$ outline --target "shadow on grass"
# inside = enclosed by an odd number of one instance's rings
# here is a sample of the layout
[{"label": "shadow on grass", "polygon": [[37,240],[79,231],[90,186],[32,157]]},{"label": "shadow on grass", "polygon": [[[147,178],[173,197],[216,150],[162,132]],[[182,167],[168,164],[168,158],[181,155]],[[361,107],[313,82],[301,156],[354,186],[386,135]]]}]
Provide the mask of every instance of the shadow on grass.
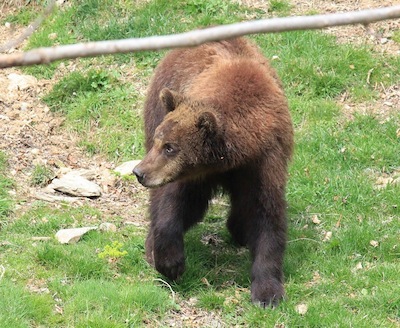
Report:
[{"label": "shadow on grass", "polygon": [[[205,292],[211,288],[217,291],[224,291],[232,287],[241,288],[250,288],[251,282],[250,272],[251,270],[251,257],[248,249],[237,245],[232,239],[228,231],[225,226],[225,220],[221,217],[217,223],[202,223],[191,230],[185,235],[186,270],[179,281],[173,283],[173,287],[175,291],[180,293],[184,296],[190,296],[198,293]],[[287,280],[294,277],[302,276],[301,270],[309,260],[309,256],[319,248],[318,242],[311,241],[315,238],[313,231],[300,231],[295,227],[289,228],[289,235],[288,240],[294,242],[289,242],[287,248],[284,261],[284,274]]]}]

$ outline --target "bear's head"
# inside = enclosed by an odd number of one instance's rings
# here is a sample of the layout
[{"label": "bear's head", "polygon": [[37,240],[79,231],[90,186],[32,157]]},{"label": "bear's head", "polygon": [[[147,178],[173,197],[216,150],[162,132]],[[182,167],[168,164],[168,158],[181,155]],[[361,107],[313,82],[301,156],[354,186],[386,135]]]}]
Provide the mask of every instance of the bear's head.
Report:
[{"label": "bear's head", "polygon": [[206,174],[219,167],[214,164],[224,158],[222,131],[216,112],[211,106],[201,102],[192,101],[174,91],[164,88],[160,93],[160,100],[167,113],[160,125],[155,130],[152,147],[142,161],[134,168],[133,172],[137,177],[140,183],[147,187],[159,187],[171,182],[183,179],[194,179]]}]

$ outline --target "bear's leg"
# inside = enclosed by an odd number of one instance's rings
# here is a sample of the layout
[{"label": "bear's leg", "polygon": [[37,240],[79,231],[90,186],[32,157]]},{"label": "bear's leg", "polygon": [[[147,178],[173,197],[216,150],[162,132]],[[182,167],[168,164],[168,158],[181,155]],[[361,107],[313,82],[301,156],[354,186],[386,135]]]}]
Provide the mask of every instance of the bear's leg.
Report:
[{"label": "bear's leg", "polygon": [[247,170],[240,170],[231,181],[230,188],[232,207],[231,213],[228,223],[228,228],[239,243],[248,245],[253,259],[251,274],[251,295],[253,303],[257,304],[263,307],[276,305],[284,295],[282,266],[286,240],[286,228],[284,188],[275,186],[278,182],[268,175],[272,170],[264,170],[254,167]]},{"label": "bear's leg", "polygon": [[199,183],[187,183],[175,182],[152,191],[150,198],[150,208],[151,224],[149,233],[146,242],[146,255],[150,263],[154,265],[157,270],[171,280],[175,280],[181,276],[185,269],[184,246],[183,238],[184,232],[196,223],[201,220],[207,208],[212,193],[211,188],[207,185]]}]

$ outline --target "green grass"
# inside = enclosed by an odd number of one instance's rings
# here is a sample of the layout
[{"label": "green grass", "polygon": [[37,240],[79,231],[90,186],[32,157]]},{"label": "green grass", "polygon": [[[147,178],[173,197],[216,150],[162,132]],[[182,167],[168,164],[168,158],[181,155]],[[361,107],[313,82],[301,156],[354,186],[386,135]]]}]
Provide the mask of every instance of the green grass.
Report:
[{"label": "green grass", "polygon": [[[399,274],[400,270],[399,219],[400,185],[389,185],[381,190],[374,187],[379,174],[390,174],[400,166],[399,135],[400,114],[394,112],[383,122],[370,115],[355,115],[353,120],[345,120],[338,98],[345,92],[355,108],[360,103],[380,99],[375,85],[389,86],[399,82],[400,74],[400,59],[375,53],[371,48],[336,44],[334,36],[308,31],[253,36],[268,58],[277,57],[272,63],[281,77],[286,90],[295,127],[296,146],[287,190],[289,225],[289,240],[284,264],[286,297],[276,310],[255,308],[250,302],[249,281],[250,258],[248,252],[234,245],[223,223],[229,208],[221,204],[212,206],[204,221],[186,235],[187,270],[179,282],[169,283],[176,294],[175,301],[169,288],[157,279],[162,278],[144,260],[144,232],[140,228],[121,225],[116,233],[91,231],[75,245],[60,245],[54,240],[33,242],[32,237],[53,236],[59,229],[74,226],[95,225],[105,221],[119,223],[119,217],[106,217],[99,210],[86,206],[51,206],[38,202],[26,213],[17,217],[10,215],[12,206],[8,190],[11,186],[4,156],[0,156],[0,264],[6,269],[0,285],[0,309],[0,327],[120,327],[163,326],[168,318],[184,316],[182,300],[193,300],[194,311],[210,311],[227,326],[275,327],[398,327],[400,320]],[[79,145],[90,154],[106,154],[110,160],[119,161],[140,157],[144,154],[141,111],[145,90],[152,72],[164,52],[144,52],[140,53],[76,60],[76,70],[64,75],[43,99],[53,111],[65,116],[65,127],[82,135]],[[203,26],[241,21],[248,13],[258,15],[256,11],[223,0],[203,1],[194,0],[184,1],[118,2],[94,0],[82,1],[74,0],[73,4],[55,12],[30,41],[29,48],[60,43],[176,33]],[[59,63],[48,66],[37,66],[28,70],[31,74],[51,78]],[[294,2],[270,1],[271,14],[289,13]],[[298,304],[307,304],[308,310],[303,316],[295,310]],[[121,256],[110,256],[113,245],[118,245]],[[48,39],[49,33],[57,33],[57,39]],[[315,215],[320,221],[319,225],[312,222]],[[331,239],[324,239],[328,231],[332,233]],[[215,243],[204,243],[211,236]],[[22,13],[14,19],[24,21]],[[378,242],[375,248],[370,241]],[[38,174],[41,182],[44,174]]]},{"label": "green grass", "polygon": [[393,40],[394,41],[399,44],[400,44],[400,29],[397,29],[393,34],[392,38]]},{"label": "green grass", "polygon": [[0,151],[0,230],[1,226],[2,219],[6,217],[10,213],[12,209],[12,201],[8,191],[10,190],[13,184],[12,180],[8,178],[8,169],[6,157],[4,153]]},{"label": "green grass", "polygon": [[53,171],[48,167],[44,165],[35,165],[35,166],[32,173],[31,180],[31,184],[34,186],[39,186],[43,187],[49,184],[51,181],[55,176]]},{"label": "green grass", "polygon": [[285,1],[275,0],[271,0],[269,6],[269,11],[273,13],[277,13],[281,16],[285,16],[289,14],[290,13],[291,5],[288,1],[284,0]]}]

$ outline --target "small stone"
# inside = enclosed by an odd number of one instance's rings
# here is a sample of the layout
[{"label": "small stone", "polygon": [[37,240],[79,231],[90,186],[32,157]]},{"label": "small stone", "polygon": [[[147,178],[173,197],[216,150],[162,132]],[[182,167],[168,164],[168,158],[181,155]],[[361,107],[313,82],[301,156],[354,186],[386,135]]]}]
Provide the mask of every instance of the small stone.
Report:
[{"label": "small stone", "polygon": [[96,228],[98,227],[81,227],[83,228],[79,228],[63,229],[58,231],[55,236],[58,241],[63,244],[70,244],[78,242],[83,235],[89,231],[98,229]]},{"label": "small stone", "polygon": [[319,225],[321,223],[321,219],[320,221],[318,217],[316,214],[312,216],[312,222],[317,225]]},{"label": "small stone", "polygon": [[25,102],[21,102],[20,104],[20,108],[23,112],[24,111],[28,110],[30,106],[29,103]]},{"label": "small stone", "polygon": [[332,232],[331,231],[327,231],[324,235],[323,241],[325,241],[325,242],[330,240],[332,236]]},{"label": "small stone", "polygon": [[104,222],[100,224],[99,228],[101,231],[116,232],[117,230],[117,228],[115,224],[107,222]]},{"label": "small stone", "polygon": [[385,44],[389,41],[388,38],[381,38],[380,41],[381,44]]},{"label": "small stone", "polygon": [[371,246],[375,248],[379,246],[379,242],[374,240],[371,240],[370,243]]},{"label": "small stone", "polygon": [[132,160],[134,161],[129,161],[122,164],[115,168],[114,171],[122,175],[132,175],[132,172],[135,166],[139,164],[142,161],[140,160]]},{"label": "small stone", "polygon": [[297,305],[295,309],[297,310],[295,311],[301,315],[305,315],[307,313],[308,309],[308,308],[307,304],[301,304]]},{"label": "small stone", "polygon": [[97,184],[86,179],[80,176],[66,175],[58,179],[54,179],[48,187],[61,192],[69,195],[87,197],[99,197],[101,194],[101,188]]},{"label": "small stone", "polygon": [[57,193],[54,189],[48,188],[48,185],[47,187],[35,192],[34,197],[37,199],[49,202],[66,202],[71,203],[76,202],[80,199],[79,198],[67,196],[63,196],[58,194]]},{"label": "small stone", "polygon": [[76,177],[82,177],[89,180],[93,180],[96,176],[96,172],[95,170],[85,169],[80,169],[76,170],[69,170],[69,171],[65,173],[65,177],[73,176]]},{"label": "small stone", "polygon": [[55,40],[57,37],[58,36],[57,33],[50,33],[48,36],[49,39],[51,40]]},{"label": "small stone", "polygon": [[8,88],[9,91],[16,90],[24,90],[37,85],[37,80],[35,77],[28,75],[23,75],[12,73],[7,76],[10,81]]}]

